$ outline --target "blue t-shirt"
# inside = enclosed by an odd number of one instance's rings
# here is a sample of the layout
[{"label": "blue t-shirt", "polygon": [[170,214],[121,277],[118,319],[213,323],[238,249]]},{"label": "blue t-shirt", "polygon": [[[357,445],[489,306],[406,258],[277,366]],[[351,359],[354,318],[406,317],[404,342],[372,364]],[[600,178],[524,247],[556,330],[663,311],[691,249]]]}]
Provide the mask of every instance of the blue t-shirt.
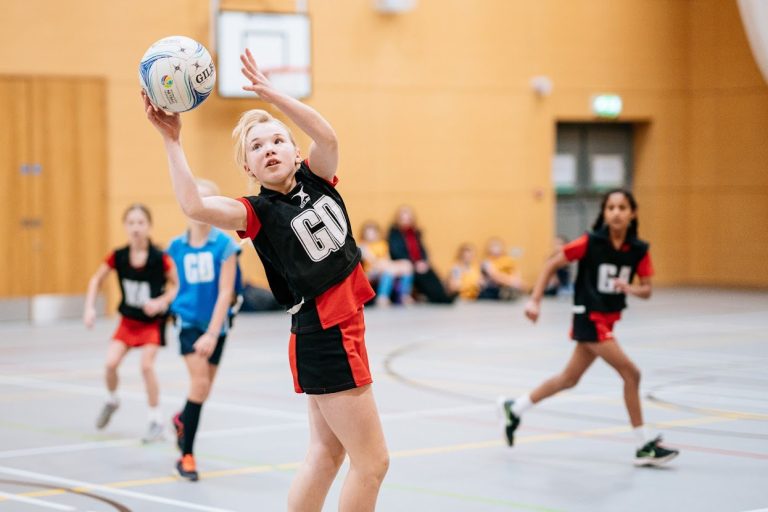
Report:
[{"label": "blue t-shirt", "polygon": [[[170,308],[171,312],[179,318],[182,327],[194,326],[202,330],[207,330],[218,297],[219,281],[222,263],[234,254],[240,254],[240,248],[234,240],[219,229],[212,227],[205,245],[201,247],[191,247],[187,233],[173,239],[166,251],[176,265],[179,278],[179,291]],[[226,333],[227,321],[222,327],[222,333]]]}]

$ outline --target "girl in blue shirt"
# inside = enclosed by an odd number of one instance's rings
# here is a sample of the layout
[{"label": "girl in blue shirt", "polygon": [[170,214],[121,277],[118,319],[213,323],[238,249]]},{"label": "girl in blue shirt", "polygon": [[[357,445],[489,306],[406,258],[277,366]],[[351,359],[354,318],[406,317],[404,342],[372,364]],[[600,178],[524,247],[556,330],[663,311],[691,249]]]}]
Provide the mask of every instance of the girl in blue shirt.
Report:
[{"label": "girl in blue shirt", "polygon": [[[188,399],[182,411],[173,416],[173,423],[182,457],[177,461],[176,468],[180,476],[196,482],[198,478],[193,451],[193,446],[202,406],[208,396],[217,371],[228,331],[228,316],[234,299],[239,247],[228,235],[211,225],[190,220],[186,232],[172,241],[167,252],[177,265],[179,276],[179,292],[170,307],[178,333],[181,354],[184,358],[190,377]],[[212,181],[197,179],[197,185],[201,196],[219,195],[218,187]]]}]

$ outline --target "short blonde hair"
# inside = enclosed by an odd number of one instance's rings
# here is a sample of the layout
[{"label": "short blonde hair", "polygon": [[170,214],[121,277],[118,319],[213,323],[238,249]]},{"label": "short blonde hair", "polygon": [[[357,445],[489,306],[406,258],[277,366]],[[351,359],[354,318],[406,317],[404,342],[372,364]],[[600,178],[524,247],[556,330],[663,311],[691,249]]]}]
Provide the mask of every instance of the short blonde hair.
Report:
[{"label": "short blonde hair", "polygon": [[246,163],[246,159],[247,143],[246,138],[249,131],[252,127],[260,123],[273,123],[283,127],[286,131],[293,145],[296,146],[291,130],[281,121],[270,114],[266,111],[259,109],[252,109],[243,113],[233,131],[232,135],[235,140],[234,154],[236,163],[241,169],[245,167]]}]

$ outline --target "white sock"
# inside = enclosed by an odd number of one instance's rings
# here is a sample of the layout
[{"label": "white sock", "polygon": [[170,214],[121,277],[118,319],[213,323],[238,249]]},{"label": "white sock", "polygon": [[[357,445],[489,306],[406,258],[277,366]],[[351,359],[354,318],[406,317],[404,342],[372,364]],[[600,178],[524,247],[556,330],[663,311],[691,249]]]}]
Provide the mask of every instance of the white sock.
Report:
[{"label": "white sock", "polygon": [[652,440],[650,433],[645,425],[641,425],[641,426],[633,428],[633,432],[636,439],[640,446],[644,445],[648,442]]},{"label": "white sock", "polygon": [[515,400],[513,405],[511,409],[513,413],[517,416],[521,416],[523,412],[524,412],[530,408],[534,405],[530,397],[530,393],[525,395]]},{"label": "white sock", "polygon": [[155,423],[161,423],[161,413],[160,408],[159,406],[151,407],[150,405],[148,413],[148,419],[150,423],[154,422]]},{"label": "white sock", "polygon": [[111,404],[118,404],[119,402],[120,401],[116,391],[111,391],[107,390],[107,396],[106,401]]}]

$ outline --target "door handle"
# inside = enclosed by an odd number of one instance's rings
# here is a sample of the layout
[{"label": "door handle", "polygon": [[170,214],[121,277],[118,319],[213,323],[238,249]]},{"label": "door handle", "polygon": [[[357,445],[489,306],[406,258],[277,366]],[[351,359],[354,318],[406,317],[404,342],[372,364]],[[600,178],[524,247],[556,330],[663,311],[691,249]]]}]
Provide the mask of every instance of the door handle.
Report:
[{"label": "door handle", "polygon": [[20,224],[23,228],[28,229],[36,229],[42,227],[42,218],[38,217],[25,217],[21,219]]}]

